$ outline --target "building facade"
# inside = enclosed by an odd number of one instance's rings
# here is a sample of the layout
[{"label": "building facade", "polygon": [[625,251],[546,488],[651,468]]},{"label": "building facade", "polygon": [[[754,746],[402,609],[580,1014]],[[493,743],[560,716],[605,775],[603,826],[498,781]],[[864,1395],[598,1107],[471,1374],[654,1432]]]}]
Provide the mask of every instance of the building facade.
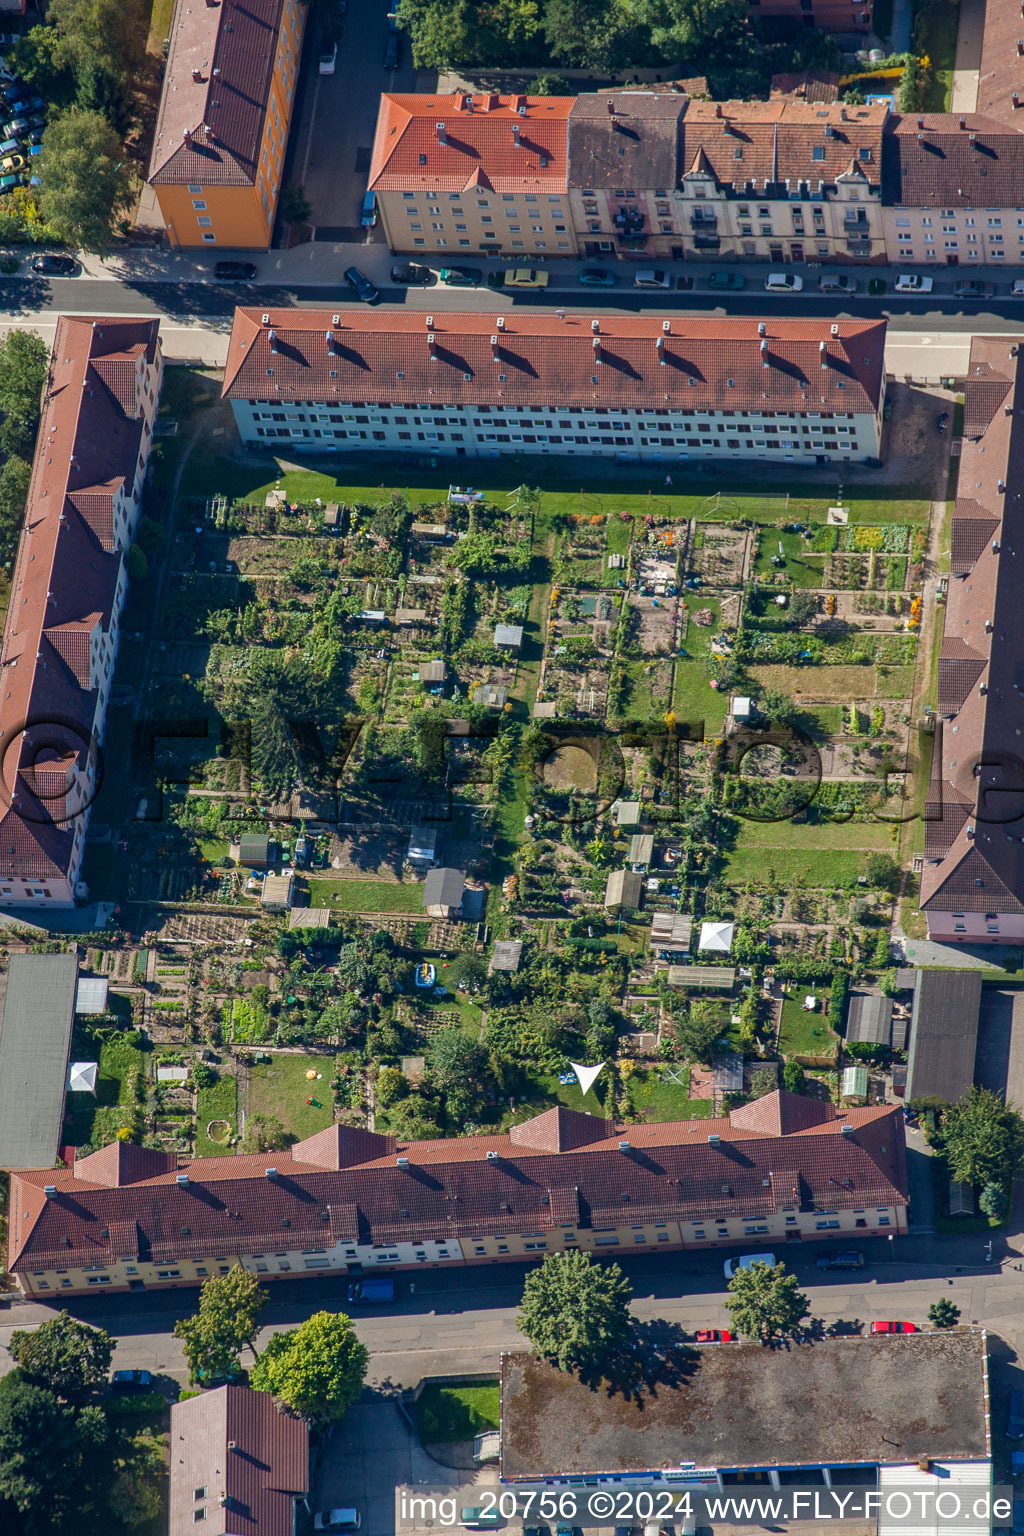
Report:
[{"label": "building facade", "polygon": [[421,95],[382,95],[368,183],[391,250],[412,253],[436,252],[455,263],[468,253],[523,255],[540,252],[566,257],[575,254],[576,246],[569,220],[566,175],[567,122],[574,98],[425,93]]},{"label": "building facade", "polygon": [[148,177],[172,246],[268,249],[273,229],[297,78],[307,7],[298,0],[205,0],[205,4],[177,1]]},{"label": "building facade", "polygon": [[13,1173],[8,1265],[25,1294],[39,1296],[194,1285],[237,1264],[268,1279],[329,1271],[346,1275],[422,1266],[511,1262],[562,1249],[699,1248],[753,1240],[786,1243],[840,1236],[903,1233],[908,1220],[903,1112],[893,1105],[839,1112],[823,1103],[778,1091],[719,1120],[616,1128],[613,1122],[556,1107],[507,1133],[460,1139],[454,1155],[451,1141],[407,1143],[373,1132],[335,1125],[282,1153],[182,1160],[173,1154],[117,1142],[64,1168]]},{"label": "building facade", "polygon": [[16,559],[0,657],[6,684],[0,704],[0,727],[5,745],[0,772],[3,805],[0,811],[0,906],[74,906],[90,806],[102,771],[100,745],[119,637],[119,620],[127,584],[127,552],[137,525],[162,375],[157,320],[61,317],[58,321],[46,383],[23,530]]},{"label": "building facade", "polygon": [[938,669],[930,782],[925,813],[925,851],[919,903],[927,918],[929,937],[949,943],[990,944],[1019,943],[1024,937],[1024,705],[1015,550],[1024,547],[1024,512],[1017,487],[1024,484],[1024,359],[1015,337],[975,336],[965,386],[964,423],[957,496],[951,526],[950,568]]},{"label": "building facade", "polygon": [[245,444],[288,444],[290,450],[394,451],[495,458],[510,452],[667,463],[742,456],[767,462],[816,464],[878,458],[885,385],[883,321],[773,321],[538,314],[416,314],[403,310],[345,311],[238,309],[235,315],[223,388]]}]

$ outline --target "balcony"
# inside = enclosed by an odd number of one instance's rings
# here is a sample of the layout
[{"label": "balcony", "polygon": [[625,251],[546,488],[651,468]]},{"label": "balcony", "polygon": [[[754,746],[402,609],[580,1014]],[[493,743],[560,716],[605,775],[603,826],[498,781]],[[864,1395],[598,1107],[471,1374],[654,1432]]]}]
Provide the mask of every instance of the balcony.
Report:
[{"label": "balcony", "polygon": [[695,232],[693,238],[693,245],[696,250],[716,251],[720,249],[721,239],[717,233],[707,233]]},{"label": "balcony", "polygon": [[858,229],[862,229],[867,233],[869,226],[866,210],[859,209],[844,211],[843,221],[844,229],[848,232]]},{"label": "balcony", "polygon": [[691,213],[689,221],[692,230],[697,231],[703,229],[712,233],[717,230],[717,214],[712,211],[699,210]]}]

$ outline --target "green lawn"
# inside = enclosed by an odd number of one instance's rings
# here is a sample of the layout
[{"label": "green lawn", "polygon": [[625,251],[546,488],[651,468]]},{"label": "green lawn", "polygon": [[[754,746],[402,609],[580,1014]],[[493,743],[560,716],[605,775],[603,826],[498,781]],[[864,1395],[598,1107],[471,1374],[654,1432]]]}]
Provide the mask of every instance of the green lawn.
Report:
[{"label": "green lawn", "polygon": [[195,1150],[197,1156],[218,1156],[231,1155],[234,1149],[227,1143],[213,1140],[207,1133],[208,1124],[214,1120],[228,1120],[233,1137],[237,1132],[237,1081],[233,1075],[224,1074],[209,1087],[199,1090],[197,1098],[196,1136]]},{"label": "green lawn", "polygon": [[[97,1147],[111,1140],[125,1120],[120,1110],[134,1102],[129,1080],[133,1069],[143,1070],[143,1053],[137,1046],[117,1041],[101,1044],[98,1055],[99,1068],[96,1095],[77,1093],[67,1095],[64,1134],[69,1145],[79,1146],[87,1144]],[[84,1042],[76,1037],[71,1060],[95,1060],[95,1043],[87,1037]]]},{"label": "green lawn", "polygon": [[[249,1072],[248,1115],[267,1115],[279,1120],[287,1132],[301,1139],[312,1135],[333,1123],[333,1102],[330,1084],[334,1069],[332,1057],[319,1055],[314,1056],[275,1054],[271,1062],[254,1065]],[[312,1069],[322,1074],[321,1082],[308,1080],[305,1073]],[[315,1101],[312,1107],[306,1104],[307,1097]]]},{"label": "green lawn", "polygon": [[[711,1100],[692,1100],[688,1095],[685,1067],[670,1067],[634,1071],[627,1080],[626,1091],[631,1110],[649,1121],[674,1121],[710,1117],[712,1108]],[[679,1071],[684,1081],[680,1083],[667,1081],[667,1073]]]},{"label": "green lawn", "polygon": [[948,112],[950,107],[959,18],[959,0],[925,0],[915,6],[916,14],[913,37],[916,54],[930,59],[933,77],[926,91],[922,109],[927,112]]},{"label": "green lawn", "polygon": [[359,912],[421,912],[423,904],[423,882],[410,882],[404,883],[358,879],[318,879],[312,876],[309,880],[310,905],[314,907],[332,907],[338,911]]},{"label": "green lawn", "polygon": [[[831,1055],[838,1040],[828,1023],[825,1015],[820,1009],[823,994],[821,986],[799,984],[794,993],[784,1000],[779,1045],[781,1055]],[[819,1011],[813,1013],[803,1008],[803,998],[814,994],[819,1003]]]},{"label": "green lawn", "polygon": [[[803,534],[783,531],[769,526],[761,532],[758,545],[758,552],[755,564],[755,575],[768,576],[784,571],[787,577],[796,587],[819,588],[823,585],[824,556],[808,552],[807,543]],[[778,557],[780,542],[785,556],[785,567],[776,567],[772,562],[772,557]]]},{"label": "green lawn", "polygon": [[[606,550],[609,554],[615,553],[626,555],[629,548],[633,526],[632,522],[622,519],[616,511],[609,515],[607,523]],[[622,573],[614,571],[609,573],[609,579],[612,585]]]},{"label": "green lawn", "polygon": [[726,883],[736,886],[751,882],[763,882],[771,871],[776,882],[784,887],[798,884],[811,888],[831,888],[853,886],[859,874],[865,873],[867,852],[832,848],[778,847],[768,849],[763,845],[741,841],[737,848],[725,854],[722,876]]},{"label": "green lawn", "polygon": [[426,1386],[415,1405],[417,1429],[423,1445],[441,1444],[470,1440],[480,1432],[499,1427],[499,1386],[496,1378],[485,1383],[458,1386],[442,1385],[432,1382]]}]

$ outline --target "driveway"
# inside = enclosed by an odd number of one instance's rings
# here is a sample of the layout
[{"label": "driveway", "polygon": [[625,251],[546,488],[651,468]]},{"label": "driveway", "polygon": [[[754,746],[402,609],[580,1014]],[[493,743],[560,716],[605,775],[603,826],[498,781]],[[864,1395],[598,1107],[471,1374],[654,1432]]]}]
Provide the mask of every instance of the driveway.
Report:
[{"label": "driveway", "polygon": [[400,33],[400,64],[397,70],[383,69],[389,5],[383,0],[350,0],[333,76],[320,76],[318,68],[319,40],[315,24],[310,25],[305,43],[298,101],[288,146],[285,183],[302,185],[311,204],[315,240],[332,242],[383,241],[382,230],[363,231],[360,220],[381,93],[432,90],[436,85],[436,75],[413,69],[408,34]]}]

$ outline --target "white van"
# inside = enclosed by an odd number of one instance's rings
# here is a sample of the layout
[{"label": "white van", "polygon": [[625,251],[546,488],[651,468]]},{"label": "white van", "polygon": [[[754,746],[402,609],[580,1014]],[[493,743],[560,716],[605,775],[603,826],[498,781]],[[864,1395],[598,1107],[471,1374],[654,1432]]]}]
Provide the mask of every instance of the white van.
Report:
[{"label": "white van", "polygon": [[642,289],[672,290],[673,284],[671,276],[662,269],[640,269],[634,274],[633,287]]},{"label": "white van", "polygon": [[765,281],[765,289],[770,292],[778,292],[795,293],[803,290],[803,279],[797,275],[783,272],[773,272],[768,275]]}]

